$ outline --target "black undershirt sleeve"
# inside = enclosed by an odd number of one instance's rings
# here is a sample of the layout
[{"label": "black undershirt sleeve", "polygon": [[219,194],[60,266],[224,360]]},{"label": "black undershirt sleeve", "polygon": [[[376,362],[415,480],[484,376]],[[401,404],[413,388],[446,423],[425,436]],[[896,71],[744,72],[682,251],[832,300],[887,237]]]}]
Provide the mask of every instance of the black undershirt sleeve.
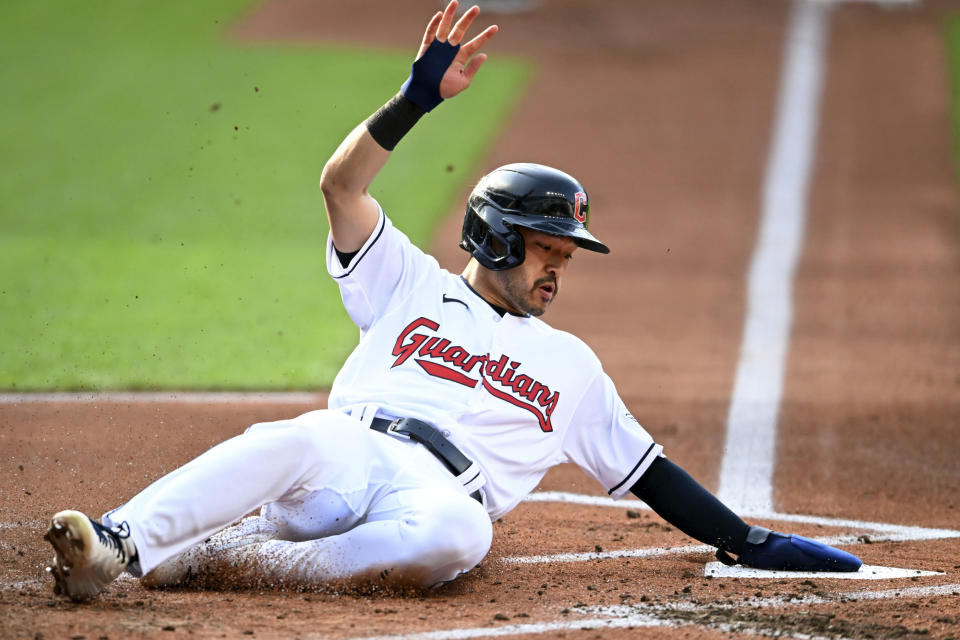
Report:
[{"label": "black undershirt sleeve", "polygon": [[703,487],[683,469],[664,457],[658,457],[632,488],[631,492],[643,501],[665,520],[696,540],[740,555],[750,526]]},{"label": "black undershirt sleeve", "polygon": [[350,262],[359,252],[359,250],[351,252],[342,252],[334,247],[335,252],[342,267],[346,267]]}]

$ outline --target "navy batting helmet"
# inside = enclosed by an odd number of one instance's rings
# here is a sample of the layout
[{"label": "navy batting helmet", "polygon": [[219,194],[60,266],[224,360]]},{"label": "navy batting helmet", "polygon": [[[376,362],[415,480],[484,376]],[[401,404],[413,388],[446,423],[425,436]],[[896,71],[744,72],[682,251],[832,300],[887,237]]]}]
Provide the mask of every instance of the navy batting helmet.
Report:
[{"label": "navy batting helmet", "polygon": [[523,237],[515,227],[523,227],[558,236],[571,237],[581,248],[605,254],[610,250],[588,231],[589,215],[589,203],[586,192],[580,183],[570,175],[551,167],[530,163],[517,163],[503,166],[484,176],[471,193],[467,204],[461,238],[460,247],[469,252],[485,268],[493,270],[506,270],[520,265],[525,257]]}]

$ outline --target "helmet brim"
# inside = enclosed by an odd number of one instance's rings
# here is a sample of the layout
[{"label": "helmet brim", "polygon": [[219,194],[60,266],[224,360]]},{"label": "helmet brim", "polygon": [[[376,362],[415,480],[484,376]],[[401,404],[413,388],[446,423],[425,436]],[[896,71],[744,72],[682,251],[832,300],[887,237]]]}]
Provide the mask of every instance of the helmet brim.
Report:
[{"label": "helmet brim", "polygon": [[572,238],[580,248],[603,254],[609,254],[610,250],[607,246],[590,233],[586,228],[569,218],[563,217],[550,217],[546,216],[534,217],[506,214],[502,219],[504,223],[517,227],[521,227],[531,229],[552,235]]}]

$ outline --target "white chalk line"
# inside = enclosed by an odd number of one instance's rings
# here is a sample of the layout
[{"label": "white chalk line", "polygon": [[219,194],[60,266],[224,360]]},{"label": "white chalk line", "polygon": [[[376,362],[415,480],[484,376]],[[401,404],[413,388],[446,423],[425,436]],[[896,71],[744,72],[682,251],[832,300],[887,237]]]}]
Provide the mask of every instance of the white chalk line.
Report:
[{"label": "white chalk line", "polygon": [[[902,541],[925,540],[960,537],[960,530],[934,528],[841,518],[835,518],[812,515],[779,513],[773,510],[766,511],[754,509],[741,512],[740,515],[756,519],[872,531],[889,535],[890,539],[881,540],[879,536],[870,536],[870,541]],[[650,510],[649,506],[641,501],[633,499],[615,500],[609,497],[554,491],[543,491],[529,494],[522,502],[553,502],[634,510]]]},{"label": "white chalk line", "polygon": [[698,553],[713,553],[715,548],[707,545],[686,545],[675,547],[656,547],[633,549],[626,549],[596,552],[566,553],[526,556],[510,556],[502,558],[503,562],[513,564],[541,564],[586,562],[611,559],[630,558],[645,558]]},{"label": "white chalk line", "polygon": [[768,580],[773,579],[808,579],[814,577],[819,580],[888,580],[925,577],[940,575],[944,575],[944,572],[863,564],[859,570],[854,572],[817,572],[757,569],[738,565],[729,566],[719,562],[708,562],[704,568],[704,576],[715,578],[731,578]]},{"label": "white chalk line", "polygon": [[[551,633],[549,632],[607,629],[696,626],[706,626],[724,632],[759,632],[755,625],[735,625],[723,623],[713,624],[664,618],[652,613],[636,613],[629,615],[579,620],[510,625],[495,627],[465,628],[446,631],[437,631],[386,636],[359,636],[352,640],[466,640],[474,638],[486,638]],[[789,634],[778,634],[779,637],[807,640],[816,636]],[[322,636],[310,636],[318,638]]]},{"label": "white chalk line", "polygon": [[[573,563],[625,558],[648,558],[672,555],[681,555],[705,553],[711,554],[715,553],[715,548],[708,545],[686,545],[674,547],[656,547],[633,549],[626,549],[596,552],[566,553],[526,556],[510,556],[503,558],[504,562],[514,564],[536,564]],[[871,535],[868,539],[864,536],[844,535],[811,537],[811,539],[833,546],[854,546],[873,543],[930,540],[960,537],[960,532],[946,531],[942,534],[929,533],[923,537],[917,537],[907,534]]]},{"label": "white chalk line", "polygon": [[[860,533],[813,537],[817,541],[834,546],[842,546],[889,542],[903,542],[960,538],[959,530],[900,525],[880,522],[797,514],[783,514],[772,511],[754,510],[742,515],[769,521],[808,524],[852,530]],[[714,553],[714,548],[707,545],[686,545],[675,547],[659,547],[591,552],[505,557],[504,562],[518,564],[574,563],[623,558],[643,558],[700,553]],[[616,500],[603,496],[595,496],[553,491],[531,493],[523,502],[555,502],[590,506],[613,507],[628,510],[650,510],[645,503],[632,499]]]},{"label": "white chalk line", "polygon": [[795,0],[792,6],[785,46],[775,124],[766,168],[760,226],[748,276],[746,315],[739,358],[727,421],[727,433],[719,482],[718,497],[735,511],[749,510],[773,511],[773,475],[777,424],[792,322],[793,278],[803,243],[808,187],[814,148],[830,4]]},{"label": "white chalk line", "polygon": [[[664,619],[652,614],[643,613],[618,617],[510,625],[494,627],[465,628],[446,631],[436,631],[387,636],[359,636],[354,640],[466,640],[474,638],[488,638],[521,635],[541,634],[560,631],[660,627],[676,627],[694,623]],[[718,625],[714,628],[724,631],[734,631],[739,629],[723,628],[727,625]],[[780,635],[780,637],[800,637],[798,636]]]},{"label": "white chalk line", "polygon": [[617,500],[604,496],[598,496],[555,491],[542,491],[528,494],[522,502],[554,502],[578,504],[586,505],[644,510],[649,510],[649,506],[643,502],[632,498]]},{"label": "white chalk line", "polygon": [[[701,613],[750,608],[759,609],[825,604],[863,600],[914,598],[938,595],[960,595],[960,583],[873,591],[849,591],[828,596],[810,595],[799,597],[746,598],[736,603],[716,602],[705,604],[689,601],[612,606],[576,607],[569,610],[574,613],[600,616],[584,619],[516,624],[492,627],[465,628],[393,635],[364,636],[364,640],[464,640],[472,638],[544,634],[549,632],[640,627],[672,627],[693,626],[706,627],[725,632],[742,632],[768,635],[774,629],[755,623],[710,621],[686,619],[682,614]],[[777,628],[776,637],[805,639],[821,637]]]}]

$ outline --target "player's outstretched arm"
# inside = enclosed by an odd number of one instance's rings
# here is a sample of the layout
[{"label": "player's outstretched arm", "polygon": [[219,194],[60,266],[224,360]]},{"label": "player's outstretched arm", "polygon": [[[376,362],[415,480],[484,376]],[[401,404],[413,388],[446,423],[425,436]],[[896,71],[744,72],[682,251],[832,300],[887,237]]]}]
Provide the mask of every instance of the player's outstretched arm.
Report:
[{"label": "player's outstretched arm", "polygon": [[335,247],[344,254],[358,250],[371,234],[377,222],[378,208],[367,189],[387,161],[393,148],[421,117],[445,99],[451,98],[466,89],[486,58],[479,50],[497,31],[499,27],[491,26],[469,41],[462,41],[480,11],[475,5],[454,22],[458,1],[452,0],[444,11],[436,13],[428,24],[409,78],[395,97],[348,135],[324,166],[320,182]]},{"label": "player's outstretched arm", "polygon": [[[701,542],[717,547],[717,558],[727,564],[737,564],[764,569],[846,572],[859,570],[862,561],[852,554],[804,537],[773,532],[761,527],[748,525],[680,467],[662,456],[657,459],[631,489],[632,493],[648,504],[656,513],[688,535]],[[731,557],[730,552],[737,556],[736,561]]]}]

